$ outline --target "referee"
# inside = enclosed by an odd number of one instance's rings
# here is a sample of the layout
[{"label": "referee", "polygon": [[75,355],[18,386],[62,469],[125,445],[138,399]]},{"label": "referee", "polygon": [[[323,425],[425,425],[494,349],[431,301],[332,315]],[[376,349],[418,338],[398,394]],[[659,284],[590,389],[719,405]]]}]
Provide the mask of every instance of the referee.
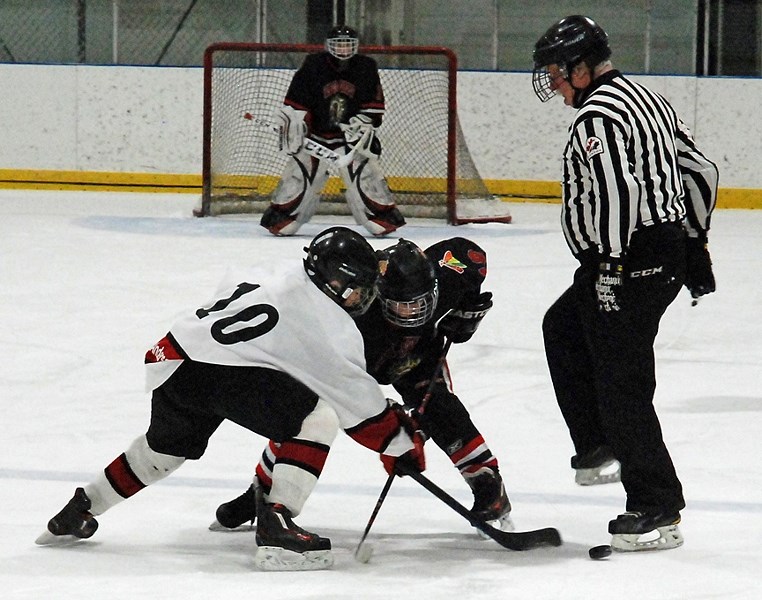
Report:
[{"label": "referee", "polygon": [[655,377],[654,342],[662,315],[685,284],[695,299],[716,289],[706,242],[716,197],[718,170],[697,148],[687,127],[663,97],[628,79],[612,67],[607,34],[592,19],[575,14],[556,22],[534,45],[533,90],[543,102],[560,93],[566,105],[578,108],[563,155],[562,226],[569,248],[579,262],[572,284],[546,312],[543,322],[544,347],[555,394],[577,454],[571,460],[578,484],[587,485],[621,480],[627,495],[626,512],[608,523],[614,549],[624,551],[675,548],[684,542],[678,526],[684,503],[682,488],[664,441],[654,406]]}]

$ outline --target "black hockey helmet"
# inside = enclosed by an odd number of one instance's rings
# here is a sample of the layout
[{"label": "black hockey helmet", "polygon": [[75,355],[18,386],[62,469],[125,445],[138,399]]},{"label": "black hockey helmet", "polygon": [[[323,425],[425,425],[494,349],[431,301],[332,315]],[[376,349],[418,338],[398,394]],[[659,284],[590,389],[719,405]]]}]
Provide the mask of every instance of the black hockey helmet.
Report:
[{"label": "black hockey helmet", "polygon": [[358,52],[359,42],[357,31],[354,29],[345,25],[339,25],[332,28],[329,32],[326,39],[326,49],[331,55],[340,60],[348,60]]},{"label": "black hockey helmet", "polygon": [[[318,234],[312,241],[309,247],[304,249],[307,254],[303,261],[305,270],[312,282],[351,315],[358,316],[366,312],[376,295],[376,282],[378,274],[378,264],[375,252],[362,235],[346,227],[331,227]],[[346,304],[354,292],[358,292],[359,296],[354,299],[351,305]]]},{"label": "black hockey helmet", "polygon": [[378,253],[379,265],[378,294],[384,317],[390,322],[402,327],[417,327],[425,324],[433,317],[439,294],[438,280],[433,265],[421,248],[409,240],[400,239],[398,243]]},{"label": "black hockey helmet", "polygon": [[608,37],[604,30],[594,21],[588,17],[580,15],[572,15],[562,19],[549,28],[543,36],[536,42],[533,54],[534,65],[533,78],[533,86],[535,93],[542,102],[549,100],[556,93],[547,69],[548,65],[557,65],[561,70],[564,78],[568,81],[574,68],[580,63],[584,61],[591,69],[611,56],[611,50],[608,43]]}]

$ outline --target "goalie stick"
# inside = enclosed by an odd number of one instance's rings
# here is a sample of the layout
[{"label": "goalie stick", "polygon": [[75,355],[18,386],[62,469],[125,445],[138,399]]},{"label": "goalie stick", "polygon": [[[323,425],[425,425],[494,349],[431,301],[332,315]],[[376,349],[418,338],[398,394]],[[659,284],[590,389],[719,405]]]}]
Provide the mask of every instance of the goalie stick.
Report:
[{"label": "goalie stick", "polygon": [[[386,482],[381,492],[361,538],[354,552],[354,556],[359,562],[366,563],[369,561],[372,554],[372,546],[368,545],[364,545],[365,541],[396,476],[393,472],[388,477]],[[416,412],[419,416],[423,414],[428,403],[433,393],[437,378],[441,372],[452,342],[448,337],[424,396]]]},{"label": "goalie stick", "polygon": [[524,551],[543,546],[560,546],[562,541],[559,531],[551,527],[519,532],[501,531],[474,515],[456,500],[422,474],[404,464],[399,466],[399,470],[404,474],[409,476],[423,487],[466,519],[473,526],[477,528],[505,548],[516,551]]},{"label": "goalie stick", "polygon": [[[351,164],[360,148],[364,147],[372,131],[366,131],[347,154],[341,154],[308,137],[304,137],[304,149],[309,155],[321,160],[326,160],[333,168],[338,169],[344,168]],[[243,117],[255,125],[269,129],[275,133],[279,133],[279,127],[270,121],[254,116],[249,112],[245,112]]]}]

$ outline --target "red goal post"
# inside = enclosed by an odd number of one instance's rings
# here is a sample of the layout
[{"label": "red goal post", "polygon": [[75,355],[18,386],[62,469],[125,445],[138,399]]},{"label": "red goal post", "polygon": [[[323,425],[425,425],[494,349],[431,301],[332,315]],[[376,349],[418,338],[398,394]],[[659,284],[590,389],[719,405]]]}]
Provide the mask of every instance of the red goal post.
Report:
[{"label": "red goal post", "polygon": [[[377,134],[382,146],[380,163],[396,202],[404,216],[442,218],[453,224],[473,222],[511,222],[508,205],[489,193],[475,165],[462,132],[457,113],[457,57],[451,49],[441,47],[395,46],[362,46],[359,51],[377,61],[386,99],[386,114]],[[277,135],[261,123],[272,121],[274,113],[281,105],[292,76],[307,54],[323,50],[323,46],[302,44],[216,43],[207,48],[204,55],[202,198],[200,216],[264,211],[288,158],[277,151]],[[318,212],[324,214],[350,214],[343,197],[343,184],[339,177],[330,177],[322,193]]]}]

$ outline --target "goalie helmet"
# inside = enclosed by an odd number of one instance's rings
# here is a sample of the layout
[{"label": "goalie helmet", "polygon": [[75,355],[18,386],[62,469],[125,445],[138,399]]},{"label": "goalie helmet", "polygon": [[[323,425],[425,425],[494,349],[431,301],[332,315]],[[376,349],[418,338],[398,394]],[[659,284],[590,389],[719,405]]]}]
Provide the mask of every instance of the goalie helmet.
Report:
[{"label": "goalie helmet", "polygon": [[305,249],[307,255],[303,262],[306,273],[315,285],[345,310],[354,317],[365,313],[375,298],[376,292],[375,286],[378,273],[378,264],[374,250],[361,234],[345,227],[333,227],[323,231],[314,238],[309,247]]},{"label": "goalie helmet", "polygon": [[378,253],[379,265],[378,294],[384,316],[389,322],[402,327],[416,327],[424,325],[433,317],[439,294],[438,280],[433,265],[422,249],[412,242],[400,238],[398,243]]},{"label": "goalie helmet", "polygon": [[340,25],[332,28],[328,34],[326,41],[326,49],[331,55],[340,60],[348,60],[358,52],[359,42],[358,36],[356,30],[345,25]]},{"label": "goalie helmet", "polygon": [[577,65],[584,61],[591,69],[611,57],[611,50],[608,43],[608,37],[604,30],[594,21],[587,16],[573,15],[562,19],[549,28],[543,36],[536,42],[533,54],[534,65],[533,78],[533,86],[535,93],[542,102],[549,100],[556,93],[552,78],[547,69],[548,65],[556,65],[560,68],[562,77],[569,81],[573,70]]}]

